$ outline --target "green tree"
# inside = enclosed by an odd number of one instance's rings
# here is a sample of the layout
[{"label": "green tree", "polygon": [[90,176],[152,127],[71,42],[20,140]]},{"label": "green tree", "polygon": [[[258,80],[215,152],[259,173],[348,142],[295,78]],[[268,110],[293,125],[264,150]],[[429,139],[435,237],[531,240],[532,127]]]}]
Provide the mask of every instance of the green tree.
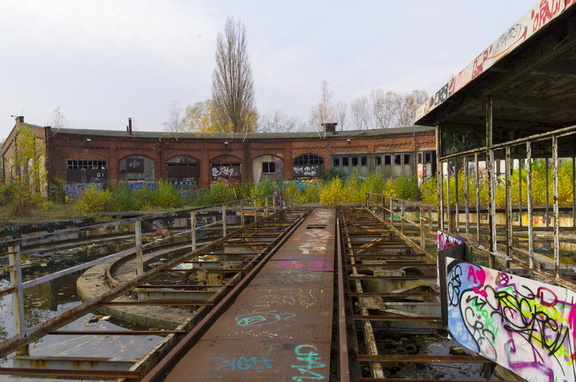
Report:
[{"label": "green tree", "polygon": [[45,192],[47,184],[46,178],[45,161],[45,147],[42,141],[35,135],[33,131],[28,125],[25,125],[17,131],[14,141],[14,150],[11,155],[5,158],[7,171],[6,180],[11,186],[9,195],[5,201],[6,204],[14,215],[27,215],[31,213],[33,209],[45,206]]}]

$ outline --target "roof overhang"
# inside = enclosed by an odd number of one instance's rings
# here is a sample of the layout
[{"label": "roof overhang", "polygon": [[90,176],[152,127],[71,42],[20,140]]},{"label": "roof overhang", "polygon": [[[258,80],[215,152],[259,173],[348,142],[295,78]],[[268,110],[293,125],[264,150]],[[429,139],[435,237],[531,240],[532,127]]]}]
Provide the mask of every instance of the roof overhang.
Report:
[{"label": "roof overhang", "polygon": [[484,106],[487,96],[491,96],[494,128],[513,128],[518,129],[538,127],[546,129],[556,129],[576,124],[576,0],[542,0],[471,63],[418,109],[415,124],[431,126],[457,126],[461,128],[469,127],[477,129],[486,125],[486,110]]}]

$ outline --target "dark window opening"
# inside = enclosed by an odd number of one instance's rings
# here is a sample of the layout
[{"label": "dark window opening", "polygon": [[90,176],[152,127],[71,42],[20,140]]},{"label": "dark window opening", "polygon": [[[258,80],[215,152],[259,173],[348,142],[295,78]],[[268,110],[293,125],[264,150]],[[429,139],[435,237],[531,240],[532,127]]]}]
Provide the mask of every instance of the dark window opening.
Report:
[{"label": "dark window opening", "polygon": [[367,166],[367,156],[361,156],[361,166]]},{"label": "dark window opening", "polygon": [[80,160],[68,160],[67,163],[67,168],[70,169],[107,169],[107,162],[105,161]]},{"label": "dark window opening", "polygon": [[382,157],[380,156],[376,156],[375,159],[375,163],[377,166],[382,165]]},{"label": "dark window opening", "polygon": [[262,165],[262,172],[265,173],[275,173],[276,171],[275,166],[275,162],[263,162]]},{"label": "dark window opening", "polygon": [[401,161],[402,158],[401,155],[394,155],[394,163],[395,165],[399,165],[402,164]]},{"label": "dark window opening", "polygon": [[409,154],[405,154],[404,157],[404,164],[410,164],[411,160],[409,159],[411,159],[411,155]]},{"label": "dark window opening", "polygon": [[195,177],[199,176],[199,169],[197,164],[183,163],[168,163],[168,177]]},{"label": "dark window opening", "polygon": [[352,166],[358,166],[358,158],[357,156],[353,156],[352,159]]},{"label": "dark window opening", "polygon": [[299,156],[294,159],[294,166],[310,166],[323,165],[324,162],[322,158],[316,155],[312,154],[305,154]]},{"label": "dark window opening", "polygon": [[334,158],[333,161],[333,167],[339,167],[340,165],[340,159],[338,158]]},{"label": "dark window opening", "polygon": [[346,157],[341,158],[343,159],[343,166],[345,167],[349,166],[349,159],[350,158]]},{"label": "dark window opening", "polygon": [[432,154],[430,153],[425,153],[424,156],[425,156],[424,163],[431,163],[432,159]]},{"label": "dark window opening", "polygon": [[384,158],[384,164],[387,165],[391,165],[391,156],[389,155],[385,155]]}]

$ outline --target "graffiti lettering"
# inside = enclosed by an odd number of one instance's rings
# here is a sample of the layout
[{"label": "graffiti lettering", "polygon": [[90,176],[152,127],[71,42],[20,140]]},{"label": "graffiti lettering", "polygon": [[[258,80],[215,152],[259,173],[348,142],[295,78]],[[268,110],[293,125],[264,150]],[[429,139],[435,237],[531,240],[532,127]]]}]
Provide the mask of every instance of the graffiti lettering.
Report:
[{"label": "graffiti lettering", "polygon": [[324,368],[327,366],[321,362],[321,358],[317,352],[317,347],[310,345],[301,345],[296,347],[295,352],[297,360],[306,363],[302,365],[291,365],[291,367],[296,369],[306,375],[300,376],[295,376],[291,379],[295,381],[312,380],[321,380],[325,379],[325,376],[319,373],[311,370],[313,369]]},{"label": "graffiti lettering", "polygon": [[260,312],[256,313],[251,313],[240,315],[235,318],[237,325],[244,327],[251,327],[267,325],[276,323],[280,321],[295,317],[297,315],[293,313],[285,313],[279,314],[273,313]]},{"label": "graffiti lettering", "polygon": [[236,357],[231,360],[227,360],[221,357],[215,357],[211,359],[214,362],[221,362],[225,363],[215,368],[218,370],[228,368],[233,371],[238,370],[250,370],[269,369],[273,367],[269,364],[272,360],[261,357],[261,359],[254,357],[249,358],[243,357]]},{"label": "graffiti lettering", "polygon": [[447,293],[449,329],[455,339],[467,347],[529,379],[536,369],[551,377],[541,381],[575,380],[574,346],[576,321],[575,293],[569,290],[455,260],[449,258],[448,267]]}]

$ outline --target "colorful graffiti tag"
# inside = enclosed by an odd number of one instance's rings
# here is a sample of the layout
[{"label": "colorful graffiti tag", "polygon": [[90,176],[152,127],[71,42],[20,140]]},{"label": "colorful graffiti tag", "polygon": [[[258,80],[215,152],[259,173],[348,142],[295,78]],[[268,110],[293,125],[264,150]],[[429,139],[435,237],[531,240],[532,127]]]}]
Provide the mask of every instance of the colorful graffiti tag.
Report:
[{"label": "colorful graffiti tag", "polygon": [[511,370],[527,380],[537,382],[568,382],[576,380],[576,352],[575,345],[576,333],[575,328],[576,320],[575,293],[566,289],[453,259],[447,258],[447,291],[449,331],[456,340],[471,350],[478,353]]}]

